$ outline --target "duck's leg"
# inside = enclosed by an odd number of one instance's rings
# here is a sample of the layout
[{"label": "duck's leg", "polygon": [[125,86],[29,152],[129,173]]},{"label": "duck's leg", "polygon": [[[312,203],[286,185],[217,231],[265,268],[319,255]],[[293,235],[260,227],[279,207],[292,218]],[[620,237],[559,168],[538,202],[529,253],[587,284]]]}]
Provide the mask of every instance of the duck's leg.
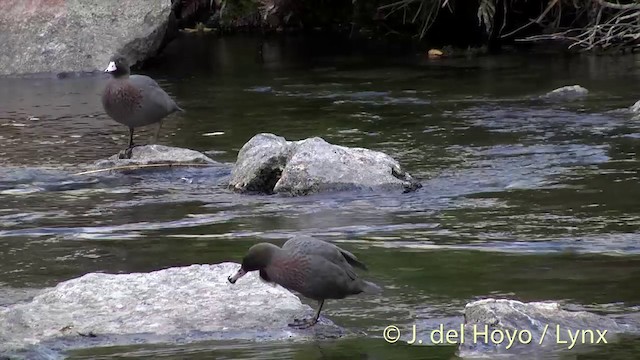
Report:
[{"label": "duck's leg", "polygon": [[132,150],[135,146],[133,141],[134,129],[133,127],[129,127],[129,140],[128,147],[124,150],[123,150],[118,154],[118,158],[121,159],[130,159],[132,155]]},{"label": "duck's leg", "polygon": [[318,321],[324,302],[324,300],[319,300],[318,303],[318,308],[316,313],[314,317],[310,319],[298,320],[300,319],[294,319],[294,322],[288,325],[292,327],[300,328],[301,329],[308,328],[316,324]]},{"label": "duck's leg", "polygon": [[152,143],[156,144],[158,140],[162,124],[162,120],[161,120],[157,123],[156,127],[152,141]]},{"label": "duck's leg", "polygon": [[133,127],[129,127],[129,140],[128,149],[130,149],[134,147],[133,137],[134,135],[134,129]]}]

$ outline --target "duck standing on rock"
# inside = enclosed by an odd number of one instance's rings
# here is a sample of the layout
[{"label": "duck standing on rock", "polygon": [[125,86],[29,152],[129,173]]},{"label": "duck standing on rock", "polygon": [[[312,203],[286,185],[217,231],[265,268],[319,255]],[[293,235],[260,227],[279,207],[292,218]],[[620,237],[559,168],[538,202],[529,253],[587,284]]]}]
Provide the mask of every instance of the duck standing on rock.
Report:
[{"label": "duck standing on rock", "polygon": [[308,298],[318,300],[318,308],[314,318],[303,320],[296,319],[289,326],[301,328],[307,328],[317,323],[325,299],[341,299],[347,296],[362,293],[377,294],[382,291],[377,285],[359,278],[352,267],[357,267],[367,271],[366,265],[357,260],[353,254],[330,243],[307,236],[300,236],[289,239],[281,248],[271,243],[260,243],[251,247],[242,261],[242,266],[235,275],[229,277],[228,281],[233,284],[240,278],[251,271],[259,271],[259,275],[264,281],[278,284],[290,290],[295,291]]},{"label": "duck standing on rock", "polygon": [[105,111],[111,118],[129,128],[129,143],[127,149],[120,153],[119,158],[131,158],[132,150],[135,146],[133,142],[134,128],[158,123],[153,142],[157,142],[162,120],[167,116],[178,111],[184,112],[166,92],[152,78],[142,75],[130,75],[130,68],[129,63],[123,55],[114,55],[110,60],[108,66],[104,71],[112,75],[106,86],[102,95],[102,103]]}]

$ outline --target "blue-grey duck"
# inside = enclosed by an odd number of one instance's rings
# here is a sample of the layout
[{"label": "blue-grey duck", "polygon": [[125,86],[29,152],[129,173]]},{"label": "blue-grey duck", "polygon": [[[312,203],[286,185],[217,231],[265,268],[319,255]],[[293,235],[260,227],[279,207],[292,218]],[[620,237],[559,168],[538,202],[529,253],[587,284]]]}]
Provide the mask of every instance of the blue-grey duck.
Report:
[{"label": "blue-grey duck", "polygon": [[318,300],[318,310],[313,318],[300,321],[296,319],[290,326],[303,328],[312,326],[317,323],[325,299],[340,299],[360,293],[377,294],[382,290],[377,285],[359,278],[352,267],[357,267],[367,271],[366,266],[351,253],[332,244],[309,236],[298,236],[288,240],[281,248],[271,243],[260,243],[252,246],[242,261],[242,266],[235,275],[229,277],[228,281],[233,284],[240,278],[250,271],[259,271],[259,275],[264,281],[278,284],[290,290],[295,291],[308,298]]},{"label": "blue-grey duck", "polygon": [[167,93],[152,78],[142,75],[130,75],[130,64],[123,55],[114,55],[110,60],[108,66],[104,71],[112,75],[106,86],[102,95],[102,102],[104,109],[109,116],[119,123],[126,125],[129,129],[129,144],[123,156],[122,152],[120,157],[130,158],[132,149],[134,145],[133,140],[134,128],[154,124],[158,124],[154,136],[154,142],[157,140],[161,125],[161,121],[167,116],[177,111],[184,112]]}]

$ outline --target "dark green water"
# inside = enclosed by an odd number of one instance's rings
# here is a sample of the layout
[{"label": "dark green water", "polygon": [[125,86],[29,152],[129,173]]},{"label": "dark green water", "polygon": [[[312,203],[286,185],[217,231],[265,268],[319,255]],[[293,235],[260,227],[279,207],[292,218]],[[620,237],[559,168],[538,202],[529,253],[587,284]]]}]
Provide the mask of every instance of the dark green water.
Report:
[{"label": "dark green water", "polygon": [[[76,359],[136,358],[195,359],[287,358],[296,359],[451,359],[457,348],[391,345],[381,339],[382,329],[391,324],[401,326],[459,320],[466,302],[485,297],[506,297],[525,301],[554,300],[573,308],[620,315],[640,311],[640,194],[637,151],[640,145],[640,122],[624,110],[639,99],[640,57],[575,57],[522,55],[430,61],[346,52],[317,43],[267,42],[260,62],[255,40],[239,37],[220,40],[195,38],[171,45],[163,65],[147,70],[188,112],[164,122],[160,143],[206,151],[218,161],[233,163],[240,147],[257,132],[271,132],[294,140],[318,135],[333,143],[382,150],[399,160],[425,186],[413,194],[339,194],[294,198],[234,195],[218,184],[227,174],[194,169],[174,177],[160,174],[116,179],[113,183],[61,185],[58,172],[114,154],[126,143],[126,130],[103,114],[99,101],[104,78],[50,79],[0,79],[0,275],[0,306],[23,300],[39,289],[91,272],[141,272],[196,263],[237,262],[252,243],[266,240],[281,243],[290,236],[302,233],[333,241],[358,255],[371,269],[366,277],[386,287],[382,298],[360,297],[328,302],[323,314],[341,326],[367,332],[367,337],[311,343],[210,342],[186,345],[150,345],[74,351],[69,356]],[[580,355],[567,352],[566,359],[637,359],[640,342],[633,338]],[[579,84],[592,91],[584,101],[552,103],[531,100],[559,86]],[[150,137],[151,129],[139,132],[142,142]]]}]

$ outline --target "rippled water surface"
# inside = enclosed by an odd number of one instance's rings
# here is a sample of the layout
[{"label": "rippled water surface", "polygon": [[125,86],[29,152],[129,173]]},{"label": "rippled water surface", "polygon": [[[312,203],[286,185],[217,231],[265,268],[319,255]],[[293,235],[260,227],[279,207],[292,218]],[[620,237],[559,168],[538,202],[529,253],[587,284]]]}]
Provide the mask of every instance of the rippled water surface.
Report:
[{"label": "rippled water surface", "polygon": [[[271,358],[450,359],[456,347],[390,346],[380,338],[382,329],[389,324],[403,325],[461,317],[465,303],[482,297],[507,297],[525,301],[551,300],[602,313],[631,313],[640,310],[640,194],[637,152],[640,146],[640,122],[626,109],[640,97],[640,66],[636,57],[578,57],[518,55],[432,61],[351,54],[314,43],[265,42],[260,60],[255,39],[234,37],[225,39],[185,39],[170,46],[162,64],[147,70],[188,111],[164,121],[160,143],[205,151],[227,166],[103,177],[72,176],[80,166],[113,155],[125,145],[127,130],[104,115],[99,100],[104,77],[0,79],[0,307],[30,298],[34,291],[89,272],[140,272],[190,264],[238,261],[249,246],[264,240],[280,243],[294,234],[309,234],[334,242],[357,254],[371,268],[366,277],[386,287],[382,298],[360,297],[328,302],[323,314],[344,327],[365,331],[369,338],[301,344],[293,343],[259,344],[240,342],[214,342],[185,345],[153,345],[81,350],[69,354],[78,359],[126,356],[141,358]],[[275,196],[241,196],[224,188],[238,150],[252,135],[267,131],[295,140],[318,135],[333,143],[381,150],[394,157],[425,186],[415,193],[350,193],[291,198]],[[546,102],[536,98],[559,86],[579,84],[592,91],[584,101]],[[635,359],[639,350],[637,339],[598,348],[592,358]],[[141,143],[150,138],[152,128],[138,131]]]}]

